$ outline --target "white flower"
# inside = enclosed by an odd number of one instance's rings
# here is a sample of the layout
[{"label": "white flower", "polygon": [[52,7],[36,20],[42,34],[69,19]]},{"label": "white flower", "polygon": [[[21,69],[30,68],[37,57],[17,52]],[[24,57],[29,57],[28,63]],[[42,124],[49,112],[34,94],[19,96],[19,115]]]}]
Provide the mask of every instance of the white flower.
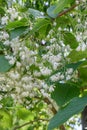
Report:
[{"label": "white flower", "polygon": [[50,43],[54,43],[56,40],[56,38],[52,38],[51,40],[50,38]]},{"label": "white flower", "polygon": [[3,32],[3,39],[5,39],[5,40],[9,38],[9,34],[5,32]]},{"label": "white flower", "polygon": [[13,72],[13,70],[10,74],[10,76],[13,80],[21,78],[20,77],[20,76],[18,72]]},{"label": "white flower", "polygon": [[81,51],[81,46],[79,45],[76,49],[77,51]]},{"label": "white flower", "polygon": [[16,88],[17,93],[20,93],[21,92],[21,88],[19,87]]},{"label": "white flower", "polygon": [[33,75],[37,77],[40,77],[41,75],[41,73],[37,71],[34,71]]},{"label": "white flower", "polygon": [[0,104],[0,110],[2,108],[2,104]]},{"label": "white flower", "polygon": [[21,63],[20,62],[16,62],[16,65],[19,69],[21,67]]},{"label": "white flower", "polygon": [[9,20],[8,16],[3,16],[1,19],[1,24],[3,25],[8,23],[8,18]]},{"label": "white flower", "polygon": [[10,8],[6,11],[10,14],[10,17],[12,21],[16,18],[18,17],[18,12],[16,12],[15,8]]},{"label": "white flower", "polygon": [[45,97],[49,97],[49,94],[44,91],[44,89],[42,89],[40,90],[43,96]]},{"label": "white flower", "polygon": [[81,50],[84,51],[87,49],[87,47],[85,43],[83,43],[82,46]]},{"label": "white flower", "polygon": [[54,87],[52,86],[49,87],[49,92],[53,92],[54,91]]},{"label": "white flower", "polygon": [[70,80],[71,78],[70,74],[69,76],[68,74],[66,77],[66,80]]},{"label": "white flower", "polygon": [[15,61],[15,58],[13,58],[9,60],[9,64],[12,65],[14,65]]},{"label": "white flower", "polygon": [[11,45],[10,44],[10,41],[8,40],[6,40],[3,44],[7,46]]},{"label": "white flower", "polygon": [[60,27],[59,26],[58,31],[61,31],[63,29]]},{"label": "white flower", "polygon": [[61,64],[62,63],[54,62],[53,65],[53,69],[56,70]]},{"label": "white flower", "polygon": [[2,99],[2,95],[0,95],[0,102]]},{"label": "white flower", "polygon": [[25,92],[21,93],[22,98],[23,97],[25,97],[29,96],[28,90],[27,92]]},{"label": "white flower", "polygon": [[60,80],[60,76],[61,76],[60,72],[56,74],[51,76],[50,78],[53,82],[58,81]]},{"label": "white flower", "polygon": [[52,71],[50,71],[52,70],[46,67],[42,68],[41,66],[40,71],[42,75],[50,75]]},{"label": "white flower", "polygon": [[44,2],[44,3],[47,7],[49,4],[48,2]]},{"label": "white flower", "polygon": [[78,24],[79,23],[82,21],[78,18],[77,22],[78,20]]},{"label": "white flower", "polygon": [[55,22],[53,22],[53,26],[56,26],[58,24]]},{"label": "white flower", "polygon": [[43,45],[45,45],[46,41],[44,40],[42,40],[41,43]]},{"label": "white flower", "polygon": [[73,72],[73,68],[69,68],[68,70],[67,68],[67,74],[72,74]]}]

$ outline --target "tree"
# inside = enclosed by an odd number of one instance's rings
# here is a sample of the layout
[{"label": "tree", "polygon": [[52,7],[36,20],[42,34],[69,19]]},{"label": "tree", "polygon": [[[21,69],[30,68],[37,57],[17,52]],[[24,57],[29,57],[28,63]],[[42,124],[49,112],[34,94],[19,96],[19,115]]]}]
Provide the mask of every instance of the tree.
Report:
[{"label": "tree", "polygon": [[81,112],[82,112],[82,129],[84,130],[87,125],[86,117],[87,101],[87,65],[87,29],[86,31],[87,26],[86,17],[87,13],[86,0],[58,0],[55,2],[54,0],[46,1],[48,0],[41,1],[36,0],[34,1],[30,0],[10,1],[0,0],[0,109],[0,128],[3,130],[7,130],[13,129],[15,130],[20,128],[26,130],[39,130],[44,129],[51,130],[56,128],[62,130],[69,129],[67,123],[65,123],[68,119]]}]

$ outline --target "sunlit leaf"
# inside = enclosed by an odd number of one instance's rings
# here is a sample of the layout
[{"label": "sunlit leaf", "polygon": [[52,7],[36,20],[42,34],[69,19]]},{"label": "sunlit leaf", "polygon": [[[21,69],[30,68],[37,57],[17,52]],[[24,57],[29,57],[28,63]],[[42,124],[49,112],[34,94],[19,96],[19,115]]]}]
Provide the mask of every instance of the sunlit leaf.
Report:
[{"label": "sunlit leaf", "polygon": [[17,20],[13,22],[9,22],[7,26],[6,25],[6,29],[10,30],[15,28],[20,27],[27,26],[28,24],[28,22],[26,18],[22,18],[21,20]]},{"label": "sunlit leaf", "polygon": [[39,31],[41,28],[43,30],[45,27],[45,31],[46,33],[46,29],[49,24],[51,24],[51,21],[48,19],[39,19],[35,24],[33,28],[30,33],[31,34],[32,34]]},{"label": "sunlit leaf", "polygon": [[58,13],[62,11],[66,6],[67,8],[69,4],[72,3],[72,0],[59,0],[57,4],[55,10],[54,8],[54,13]]},{"label": "sunlit leaf", "polygon": [[83,51],[80,51],[72,50],[68,57],[70,58],[71,62],[73,62],[81,60],[85,58],[87,58],[87,50]]},{"label": "sunlit leaf", "polygon": [[29,119],[27,120],[33,120],[34,118],[34,113],[30,111],[25,108],[21,107],[23,108],[20,107],[17,111],[17,115],[19,119],[25,120]]},{"label": "sunlit leaf", "polygon": [[10,114],[6,111],[2,110],[0,110],[0,127],[4,128],[2,129],[11,128],[12,124],[12,118]]},{"label": "sunlit leaf", "polygon": [[63,31],[63,36],[64,44],[67,45],[71,45],[69,46],[73,49],[77,48],[79,43],[77,41],[75,37],[72,33],[65,31],[64,33]]}]

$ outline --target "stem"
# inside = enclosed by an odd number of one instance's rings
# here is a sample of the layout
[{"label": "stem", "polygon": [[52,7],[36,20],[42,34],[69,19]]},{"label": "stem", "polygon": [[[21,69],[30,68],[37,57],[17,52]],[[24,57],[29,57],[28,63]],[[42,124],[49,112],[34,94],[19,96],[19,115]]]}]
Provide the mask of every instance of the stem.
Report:
[{"label": "stem", "polygon": [[64,15],[72,10],[80,4],[76,4],[74,5],[73,5],[69,8],[63,11],[58,14],[58,17],[62,17],[60,16]]},{"label": "stem", "polygon": [[47,119],[36,119],[36,120],[27,122],[19,126],[17,126],[12,130],[16,130],[21,128],[27,125],[32,124],[35,122],[39,121],[37,120],[41,121],[50,121]]},{"label": "stem", "polygon": [[52,106],[51,110],[53,113],[54,114],[58,113],[57,112],[57,111],[50,100],[48,98],[44,98],[44,100],[48,105],[51,104]]},{"label": "stem", "polygon": [[[44,98],[44,100],[48,105],[51,104],[52,106],[51,111],[53,112],[54,116],[57,112],[56,108],[54,107],[52,103],[48,98]],[[61,130],[66,130],[64,126],[65,125],[62,125],[58,128]]]},{"label": "stem", "polygon": [[87,126],[87,105],[82,112],[81,115],[81,120],[82,126],[82,130],[86,130]]}]

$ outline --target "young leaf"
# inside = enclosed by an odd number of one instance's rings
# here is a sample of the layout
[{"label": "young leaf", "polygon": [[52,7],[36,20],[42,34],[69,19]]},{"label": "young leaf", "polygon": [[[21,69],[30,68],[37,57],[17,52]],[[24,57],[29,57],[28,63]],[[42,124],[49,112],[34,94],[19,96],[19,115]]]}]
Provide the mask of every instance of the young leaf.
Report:
[{"label": "young leaf", "polygon": [[18,109],[17,114],[18,118],[24,120],[28,120],[26,119],[30,120],[33,120],[34,118],[34,113],[31,112],[25,108],[21,107],[23,108]]},{"label": "young leaf", "polygon": [[4,55],[0,55],[0,72],[6,72],[13,67],[11,66],[13,65],[10,65],[8,61],[5,57]]},{"label": "young leaf", "polygon": [[11,128],[12,124],[12,117],[11,116],[8,112],[1,109],[0,110],[0,127],[1,127],[5,130],[9,128]]},{"label": "young leaf", "polygon": [[54,115],[54,116],[50,121],[49,125],[48,126],[48,130],[52,130],[57,127],[58,127],[65,122],[71,117],[76,114],[77,114],[82,111],[87,104],[87,95],[83,97],[77,97],[72,99],[70,103],[63,108],[58,111],[56,115]]},{"label": "young leaf", "polygon": [[54,14],[57,13],[57,14],[62,11],[66,6],[67,8],[69,4],[72,3],[72,0],[59,0],[57,4],[55,9],[54,10]]},{"label": "young leaf", "polygon": [[13,22],[9,22],[7,26],[6,25],[6,29],[11,30],[18,27],[27,26],[28,24],[28,22],[26,18],[22,18],[21,20],[17,20]]},{"label": "young leaf", "polygon": [[56,18],[61,11],[63,11],[64,8],[67,7],[72,3],[73,3],[73,0],[59,0],[57,4],[55,5],[50,6],[47,10],[47,13],[50,17],[55,18]]},{"label": "young leaf", "polygon": [[77,48],[79,43],[77,41],[75,37],[72,33],[66,31],[64,32],[63,33],[63,37],[65,46],[66,45],[71,45],[69,46],[73,49]]},{"label": "young leaf", "polygon": [[68,57],[69,59],[70,57],[71,62],[75,62],[81,60],[85,58],[87,58],[87,50],[83,51],[80,51],[72,50]]},{"label": "young leaf", "polygon": [[[33,28],[30,33],[30,35],[40,30],[41,28],[43,31],[44,27],[46,31],[47,26],[52,23],[51,22],[49,19],[39,19],[35,24]],[[42,31],[42,33],[43,33],[43,32]]]},{"label": "young leaf", "polygon": [[78,72],[79,70],[79,78],[82,79],[82,80],[87,82],[87,66],[85,67],[84,67],[79,68]]}]

